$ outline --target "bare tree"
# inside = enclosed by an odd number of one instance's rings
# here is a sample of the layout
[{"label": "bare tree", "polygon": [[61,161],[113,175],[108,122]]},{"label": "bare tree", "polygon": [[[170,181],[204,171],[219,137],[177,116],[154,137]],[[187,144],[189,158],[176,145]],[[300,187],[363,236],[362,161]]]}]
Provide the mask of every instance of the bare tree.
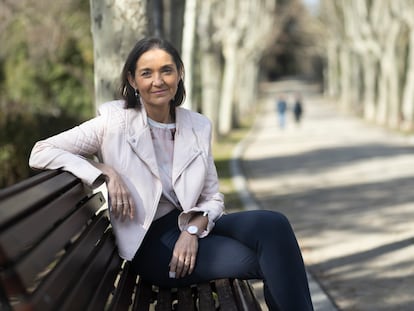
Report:
[{"label": "bare tree", "polygon": [[250,25],[245,22],[250,18],[242,16],[248,14],[255,14],[255,12],[248,12],[246,9],[246,1],[226,0],[221,3],[214,15],[217,32],[221,43],[222,53],[224,60],[224,66],[222,76],[222,84],[220,100],[218,123],[218,129],[219,135],[227,135],[233,127],[234,108],[234,104],[236,84],[236,78],[238,74],[238,59],[237,54],[240,53],[241,43],[246,30]]},{"label": "bare tree", "polygon": [[182,58],[184,63],[186,67],[186,74],[187,76],[185,80],[186,94],[186,100],[183,105],[185,107],[189,109],[193,109],[197,106],[193,102],[193,63],[195,47],[195,31],[197,8],[197,0],[186,0],[185,3],[184,27],[183,29],[182,52]]},{"label": "bare tree", "polygon": [[414,130],[414,51],[414,19],[412,18],[414,15],[414,2],[410,0],[397,0],[391,2],[391,7],[393,14],[399,18],[404,26],[408,28],[407,35],[407,46],[403,47],[408,50],[408,54],[400,58],[404,61],[403,66],[403,76],[404,84],[401,96],[401,128],[404,130]]},{"label": "bare tree", "polygon": [[[410,0],[382,1],[354,0],[330,1],[326,0],[322,2],[326,17],[324,20],[330,30],[328,40],[328,46],[336,46],[337,53],[328,53],[328,60],[334,60],[335,55],[341,55],[338,62],[328,61],[329,85],[338,85],[337,89],[329,88],[335,91],[349,109],[350,103],[362,104],[363,116],[367,119],[388,127],[410,130],[414,127],[414,33],[414,23],[411,16],[414,12],[414,3]],[[337,44],[339,37],[342,42]]]},{"label": "bare tree", "polygon": [[201,93],[201,107],[203,114],[207,116],[212,122],[215,130],[213,135],[217,135],[218,111],[220,97],[221,83],[221,51],[219,43],[217,39],[216,30],[213,19],[220,0],[202,0],[199,6],[198,21],[197,28],[198,42],[200,53],[200,76],[202,88]]},{"label": "bare tree", "polygon": [[183,32],[184,25],[185,3],[187,1],[179,0],[164,0],[164,8],[165,6],[164,15],[165,25],[167,26],[165,30],[166,34],[166,38],[170,40],[179,52],[181,53],[181,49]]},{"label": "bare tree", "polygon": [[163,0],[151,0],[153,1],[148,1],[148,4],[147,11],[149,14],[146,15],[149,16],[148,27],[149,31],[148,31],[150,35],[160,37],[164,37],[164,5]]},{"label": "bare tree", "polygon": [[146,0],[90,0],[93,41],[94,45],[95,71],[95,101],[96,106],[105,101],[112,100],[116,95],[120,73],[127,54],[136,41],[144,37],[147,32]]}]

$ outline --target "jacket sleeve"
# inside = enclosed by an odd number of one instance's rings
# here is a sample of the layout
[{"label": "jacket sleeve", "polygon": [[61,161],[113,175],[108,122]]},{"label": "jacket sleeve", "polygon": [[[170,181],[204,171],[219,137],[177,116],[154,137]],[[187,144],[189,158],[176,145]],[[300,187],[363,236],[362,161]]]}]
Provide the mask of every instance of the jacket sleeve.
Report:
[{"label": "jacket sleeve", "polygon": [[178,224],[181,230],[184,230],[192,216],[194,212],[208,212],[208,217],[209,219],[207,227],[205,231],[201,233],[200,237],[206,237],[213,228],[216,220],[220,218],[224,213],[225,206],[224,205],[224,195],[219,192],[219,182],[216,168],[212,154],[211,141],[211,124],[209,121],[208,126],[204,127],[204,132],[202,136],[202,143],[205,147],[207,156],[206,159],[207,173],[205,177],[204,186],[197,202],[196,206],[187,211],[181,213],[178,220]]},{"label": "jacket sleeve", "polygon": [[104,116],[99,116],[71,129],[44,140],[38,141],[33,148],[29,160],[30,167],[37,169],[61,169],[70,172],[82,180],[86,184],[94,187],[97,186],[98,178],[102,172],[90,163],[86,158],[97,153],[100,147],[104,133],[105,125]]}]

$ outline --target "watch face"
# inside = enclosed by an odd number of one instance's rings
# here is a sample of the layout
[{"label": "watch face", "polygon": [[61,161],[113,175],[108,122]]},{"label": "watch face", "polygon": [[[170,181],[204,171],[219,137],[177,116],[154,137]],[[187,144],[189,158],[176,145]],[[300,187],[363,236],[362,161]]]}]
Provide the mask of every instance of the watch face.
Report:
[{"label": "watch face", "polygon": [[192,225],[187,228],[187,232],[191,234],[195,234],[199,231],[198,230],[197,226]]}]

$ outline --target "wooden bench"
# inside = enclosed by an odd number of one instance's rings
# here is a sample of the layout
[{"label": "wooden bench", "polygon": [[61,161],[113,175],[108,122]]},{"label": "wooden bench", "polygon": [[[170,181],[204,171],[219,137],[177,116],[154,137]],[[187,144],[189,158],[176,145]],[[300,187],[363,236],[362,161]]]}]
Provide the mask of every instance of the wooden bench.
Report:
[{"label": "wooden bench", "polygon": [[60,171],[45,171],[20,183],[0,191],[0,310],[77,310],[221,310],[225,311],[240,310],[261,310],[259,305],[247,281],[234,279],[222,279],[183,288],[160,288],[144,282],[134,273],[128,263],[119,257],[106,209],[101,207],[106,203],[102,192],[93,193],[75,177],[69,173]]}]

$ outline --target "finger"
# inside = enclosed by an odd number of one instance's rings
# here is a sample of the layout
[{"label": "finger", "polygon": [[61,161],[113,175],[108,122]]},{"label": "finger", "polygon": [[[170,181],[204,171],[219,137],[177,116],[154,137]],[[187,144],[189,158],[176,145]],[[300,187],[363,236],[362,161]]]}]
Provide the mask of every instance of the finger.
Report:
[{"label": "finger", "polygon": [[121,215],[123,220],[125,220],[129,211],[129,201],[127,195],[124,194],[122,197],[122,213]]},{"label": "finger", "polygon": [[189,271],[188,269],[188,274],[191,274],[194,270],[196,261],[196,257],[194,256],[192,256],[190,262]]},{"label": "finger", "polygon": [[183,261],[181,275],[179,276],[183,277],[187,275],[188,274],[190,274],[189,271],[191,264],[191,257],[186,257]]},{"label": "finger", "polygon": [[122,200],[121,198],[117,198],[115,208],[115,215],[116,219],[117,217],[118,219],[121,214],[122,210]]},{"label": "finger", "polygon": [[176,278],[177,274],[177,261],[175,256],[174,255],[170,262],[169,267],[170,267],[169,270],[170,272],[174,273],[174,278]]},{"label": "finger", "polygon": [[192,270],[191,272],[191,258],[188,258],[184,263],[184,267],[183,276],[191,274]]},{"label": "finger", "polygon": [[188,273],[188,266],[186,266],[184,265],[182,270],[181,273],[180,278],[181,278],[185,277]]},{"label": "finger", "polygon": [[175,270],[177,278],[180,278],[181,276],[181,274],[183,270],[183,264],[179,262],[176,267],[176,270]]},{"label": "finger", "polygon": [[186,271],[185,272],[184,257],[182,257],[178,259],[176,271],[178,277],[182,277],[184,276]]},{"label": "finger", "polygon": [[131,220],[134,218],[134,214],[135,206],[131,197],[128,198],[129,208],[129,216]]},{"label": "finger", "polygon": [[123,205],[122,200],[122,199],[118,197],[114,202],[113,209],[113,213],[115,217],[115,218],[119,218],[122,214]]}]

